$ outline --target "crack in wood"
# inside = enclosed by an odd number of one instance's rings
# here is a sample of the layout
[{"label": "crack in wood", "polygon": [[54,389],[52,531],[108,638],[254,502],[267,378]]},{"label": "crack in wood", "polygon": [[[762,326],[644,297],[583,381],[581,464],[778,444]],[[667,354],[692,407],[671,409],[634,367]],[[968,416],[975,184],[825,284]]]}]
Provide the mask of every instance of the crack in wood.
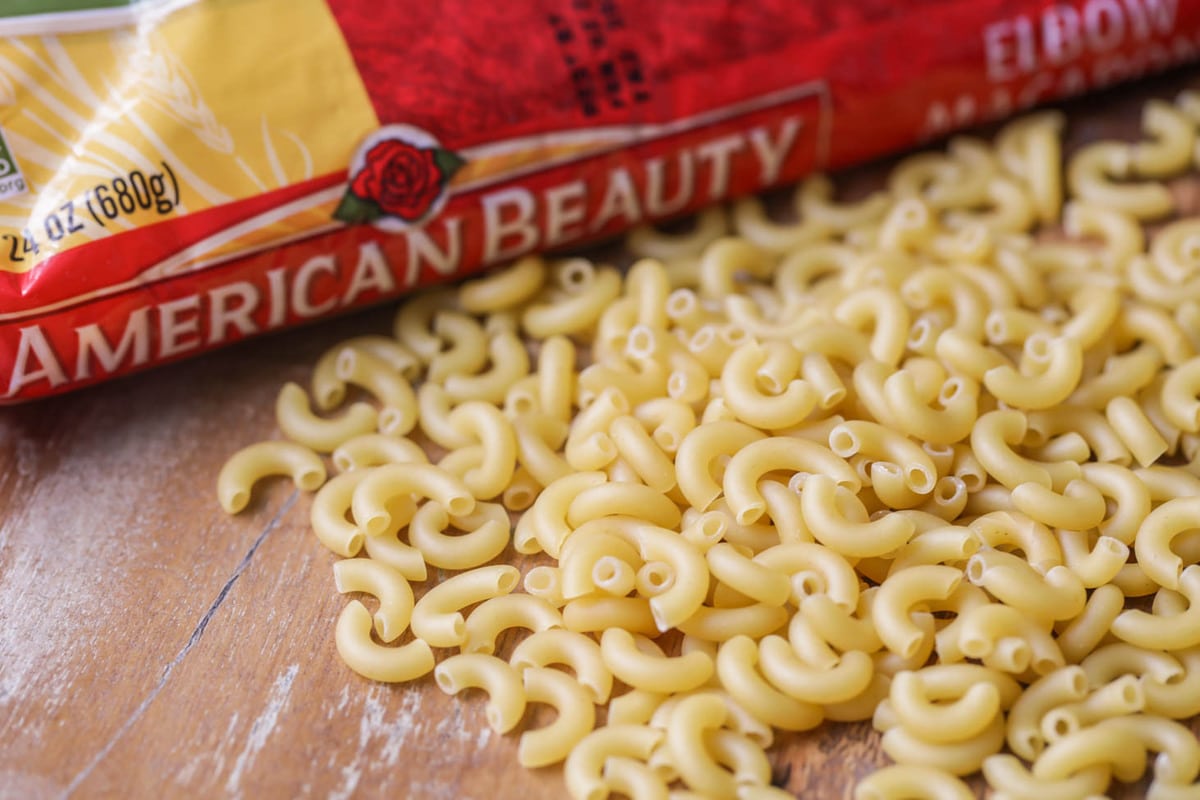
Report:
[{"label": "crack in wood", "polygon": [[194,629],[185,645],[165,667],[159,680],[143,700],[108,741],[71,781],[60,796],[65,799],[75,792],[142,716],[165,687],[172,673],[202,637],[208,625],[269,534],[274,530],[299,497],[299,492],[294,490],[285,500],[276,513],[260,533],[240,561]]}]

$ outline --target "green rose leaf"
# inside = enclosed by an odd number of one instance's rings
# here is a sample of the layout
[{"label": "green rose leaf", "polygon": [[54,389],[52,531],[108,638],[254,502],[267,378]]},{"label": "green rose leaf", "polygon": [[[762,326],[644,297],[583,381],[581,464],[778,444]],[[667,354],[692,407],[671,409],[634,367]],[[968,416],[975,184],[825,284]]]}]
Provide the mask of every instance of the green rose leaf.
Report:
[{"label": "green rose leaf", "polygon": [[461,157],[453,151],[441,148],[436,148],[434,152],[434,160],[445,181],[449,181],[466,163],[466,160]]},{"label": "green rose leaf", "polygon": [[333,213],[334,218],[350,224],[367,223],[375,220],[382,216],[381,210],[375,202],[361,198],[348,190]]}]

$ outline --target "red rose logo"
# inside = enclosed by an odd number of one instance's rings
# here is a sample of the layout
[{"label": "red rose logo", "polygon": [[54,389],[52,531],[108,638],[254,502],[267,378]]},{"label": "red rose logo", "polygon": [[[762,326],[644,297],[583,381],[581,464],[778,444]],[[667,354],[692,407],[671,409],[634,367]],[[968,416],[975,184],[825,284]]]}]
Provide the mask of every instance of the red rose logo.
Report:
[{"label": "red rose logo", "polygon": [[361,164],[353,174],[348,191],[334,213],[335,217],[346,222],[372,222],[383,217],[397,218],[405,223],[415,223],[426,217],[442,197],[445,185],[465,162],[453,152],[439,147],[426,134],[419,137],[428,140],[435,146],[424,146],[425,142],[409,141],[416,136],[378,138],[378,133],[373,142],[368,142],[361,154]]}]

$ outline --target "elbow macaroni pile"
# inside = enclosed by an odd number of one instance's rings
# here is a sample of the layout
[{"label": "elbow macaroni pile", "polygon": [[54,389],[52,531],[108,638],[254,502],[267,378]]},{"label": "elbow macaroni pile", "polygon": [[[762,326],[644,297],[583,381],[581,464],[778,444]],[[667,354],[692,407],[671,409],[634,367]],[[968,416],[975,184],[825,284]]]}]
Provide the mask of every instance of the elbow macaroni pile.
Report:
[{"label": "elbow macaroni pile", "polygon": [[[1200,94],[1145,105],[1143,141],[1091,143],[1061,165],[1062,114],[1046,111],[1011,123],[989,144],[967,137],[898,163],[885,190],[853,204],[834,202],[829,181],[813,177],[797,189],[798,224],[773,223],[754,198],[702,215],[693,234],[632,233],[628,247],[641,258],[625,273],[580,259],[524,259],[497,273],[411,299],[396,315],[394,337],[364,336],[335,347],[316,364],[310,390],[288,384],[277,399],[278,424],[288,440],[255,444],[232,457],[217,481],[222,506],[239,512],[259,477],[284,473],[312,492],[312,529],[336,555],[336,589],[375,597],[377,611],[351,598],[335,626],[338,652],[356,673],[392,683],[431,674],[446,693],[483,688],[489,725],[501,733],[518,728],[528,703],[550,704],[559,713],[551,725],[519,734],[518,761],[529,767],[560,763],[572,798],[776,797],[765,752],[777,731],[805,731],[826,721],[873,720],[891,765],[858,784],[856,799],[974,797],[961,778],[981,770],[996,798],[1087,798],[1151,772],[1149,798],[1197,797],[1200,743],[1181,721],[1200,711],[1200,219],[1171,219],[1147,241],[1142,223],[1172,216],[1174,199],[1159,179],[1191,169],[1197,158]],[[510,546],[536,564],[524,572],[497,561]],[[513,627],[531,631],[502,657],[496,639]],[[430,581],[430,567],[454,573],[415,599],[411,584]],[[407,436],[417,432],[446,454],[435,462]],[[1031,235],[1059,220],[1067,238]]]}]

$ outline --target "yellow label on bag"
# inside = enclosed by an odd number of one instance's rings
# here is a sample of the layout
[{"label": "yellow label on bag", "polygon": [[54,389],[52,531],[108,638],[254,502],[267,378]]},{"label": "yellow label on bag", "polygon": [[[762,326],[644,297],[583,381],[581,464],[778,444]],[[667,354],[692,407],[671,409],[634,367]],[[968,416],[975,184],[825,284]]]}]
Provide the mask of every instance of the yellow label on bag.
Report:
[{"label": "yellow label on bag", "polygon": [[[73,28],[75,12],[38,15],[42,31],[0,42],[0,130],[15,172],[18,168],[26,189],[0,200],[0,270],[23,273],[51,254],[101,237],[262,194],[332,172],[344,170],[356,144],[379,124],[337,25],[322,0],[212,0],[187,5],[159,3],[159,15],[143,11],[137,26],[55,34]],[[336,199],[311,207],[291,208],[212,247],[204,255],[210,259],[280,239],[284,232],[327,226]],[[23,18],[0,21],[0,35],[9,22],[37,31]],[[10,181],[0,173],[0,196]]]}]

